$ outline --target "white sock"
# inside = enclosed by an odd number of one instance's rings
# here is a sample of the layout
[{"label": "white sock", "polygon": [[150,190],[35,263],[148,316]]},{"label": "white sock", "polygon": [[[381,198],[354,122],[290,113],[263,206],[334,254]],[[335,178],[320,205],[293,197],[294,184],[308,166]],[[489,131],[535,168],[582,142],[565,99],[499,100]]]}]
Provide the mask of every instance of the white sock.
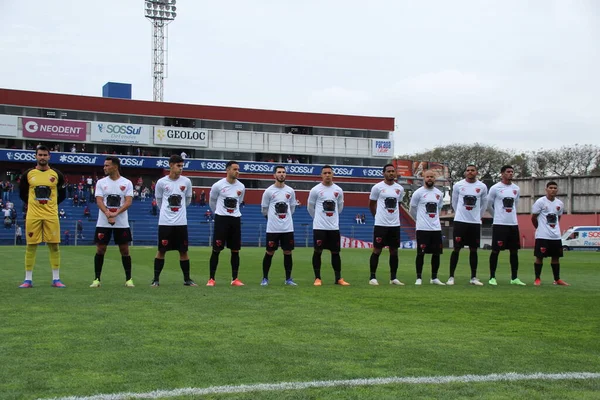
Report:
[{"label": "white sock", "polygon": [[32,280],[32,275],[33,271],[31,270],[27,270],[24,272],[26,272],[25,276],[25,280]]},{"label": "white sock", "polygon": [[59,280],[60,278],[59,269],[52,269],[53,280]]}]

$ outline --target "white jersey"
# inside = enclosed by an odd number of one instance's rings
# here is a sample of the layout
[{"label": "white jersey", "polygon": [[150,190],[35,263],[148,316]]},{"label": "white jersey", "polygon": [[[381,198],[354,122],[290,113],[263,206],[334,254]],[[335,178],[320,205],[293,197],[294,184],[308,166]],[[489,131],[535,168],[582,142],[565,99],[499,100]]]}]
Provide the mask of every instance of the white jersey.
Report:
[{"label": "white jersey", "polygon": [[214,184],[211,187],[209,199],[210,206],[216,215],[224,216],[241,217],[240,204],[243,200],[245,192],[245,187],[238,179],[232,184],[228,182],[226,178],[222,178]]},{"label": "white jersey", "polygon": [[386,184],[384,180],[373,186],[370,195],[370,200],[377,201],[377,204],[374,225],[392,227],[400,226],[400,216],[399,211],[400,203],[403,198],[405,191],[402,186],[395,182],[391,185]]},{"label": "white jersey", "polygon": [[518,225],[517,216],[517,207],[520,196],[520,190],[518,186],[512,183],[508,185],[500,182],[491,187],[487,198],[488,208],[493,217],[493,225]]},{"label": "white jersey", "polygon": [[[104,204],[109,211],[114,212],[118,211],[124,204],[127,196],[133,197],[133,185],[131,181],[121,176],[116,181],[107,176],[99,180],[96,185],[95,192],[95,197],[102,197]],[[104,213],[100,211],[98,215],[97,227],[110,228],[129,228],[128,216],[128,212],[125,211],[116,216],[114,225],[109,224],[108,219]]]},{"label": "white jersey", "polygon": [[559,217],[563,214],[564,206],[563,202],[557,198],[553,201],[551,201],[545,196],[535,202],[532,208],[532,214],[537,215],[538,227],[535,233],[535,239],[542,239],[557,240],[561,239],[561,232],[559,222]]},{"label": "white jersey", "polygon": [[170,179],[169,176],[165,176],[158,180],[155,187],[155,197],[161,201],[159,220],[158,225],[177,226],[182,226],[187,225],[187,202],[192,196],[192,185],[190,179],[184,176],[180,176],[177,180]]},{"label": "white jersey", "polygon": [[416,231],[441,231],[441,227],[439,215],[443,205],[443,193],[435,187],[430,188],[421,187],[414,192],[411,198],[409,213],[416,219]]},{"label": "white jersey", "polygon": [[343,191],[338,185],[334,184],[327,186],[320,183],[311,189],[307,203],[307,207],[309,212],[313,218],[313,229],[320,230],[339,230],[339,214],[342,211],[344,202],[343,197]]},{"label": "white jersey", "polygon": [[263,194],[261,204],[263,215],[267,216],[267,224],[266,233],[280,233],[293,232],[294,230],[292,215],[295,211],[296,203],[295,190],[285,184],[283,188],[276,187],[273,183]]},{"label": "white jersey", "polygon": [[454,221],[476,224],[481,224],[481,220],[486,209],[487,189],[486,185],[478,180],[472,183],[466,181],[466,178],[453,185],[452,202],[452,206],[455,212]]}]

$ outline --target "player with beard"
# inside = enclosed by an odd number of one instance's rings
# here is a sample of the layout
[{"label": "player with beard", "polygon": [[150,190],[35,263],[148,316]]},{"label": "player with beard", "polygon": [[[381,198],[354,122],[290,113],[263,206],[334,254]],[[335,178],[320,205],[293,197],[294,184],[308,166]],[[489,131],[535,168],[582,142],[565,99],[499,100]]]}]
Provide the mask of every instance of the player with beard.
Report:
[{"label": "player with beard", "polygon": [[458,182],[453,186],[452,199],[452,206],[455,212],[453,234],[454,249],[451,254],[450,261],[450,275],[446,285],[454,285],[454,275],[458,263],[460,250],[465,246],[469,247],[470,255],[469,259],[471,270],[471,275],[470,284],[478,286],[483,285],[476,276],[478,263],[478,256],[477,251],[480,245],[481,219],[486,209],[487,186],[477,179],[478,171],[475,165],[471,164],[467,166],[465,173],[465,179]]},{"label": "player with beard", "polygon": [[314,286],[322,286],[321,273],[321,257],[323,249],[328,249],[331,254],[331,262],[335,277],[335,284],[343,286],[351,285],[341,277],[340,237],[339,224],[339,215],[343,209],[344,202],[342,189],[337,185],[333,183],[333,170],[331,166],[325,164],[321,171],[322,182],[311,189],[307,203],[307,210],[313,219],[313,240],[314,250],[312,259],[312,263],[315,276]]},{"label": "player with beard", "polygon": [[517,218],[517,207],[520,195],[520,188],[512,182],[514,171],[511,165],[505,165],[501,167],[501,181],[492,186],[490,189],[487,201],[488,205],[488,210],[493,217],[492,238],[492,250],[490,256],[490,278],[488,283],[496,287],[497,283],[495,276],[498,262],[499,252],[508,249],[510,253],[511,277],[510,284],[523,286],[527,285],[518,278],[518,251],[520,248],[520,236]]},{"label": "player with beard", "polygon": [[398,249],[400,245],[400,217],[399,210],[400,204],[405,192],[404,188],[396,182],[397,175],[396,168],[391,164],[386,164],[383,168],[384,180],[374,185],[370,193],[369,207],[374,219],[373,247],[370,259],[370,285],[379,285],[376,275],[380,254],[385,246],[389,246],[390,284],[397,285],[405,285],[397,279],[398,261]]},{"label": "player with beard", "polygon": [[563,257],[563,252],[560,225],[560,219],[564,210],[564,203],[556,197],[558,192],[558,186],[556,182],[551,181],[546,184],[546,196],[539,199],[533,204],[531,218],[533,226],[536,228],[535,237],[535,247],[534,252],[535,260],[534,265],[535,277],[534,286],[541,286],[541,275],[543,264],[543,258],[547,257],[551,257],[551,265],[554,277],[554,285],[563,286],[571,286],[560,278],[560,267],[559,258]]},{"label": "player with beard", "polygon": [[218,265],[219,256],[225,245],[231,250],[231,265],[232,277],[231,286],[245,286],[238,278],[240,259],[239,252],[241,248],[241,218],[240,205],[243,201],[245,193],[245,186],[238,180],[239,172],[239,164],[235,161],[229,161],[226,165],[226,177],[216,182],[211,188],[209,196],[209,204],[215,216],[214,221],[213,250],[210,259],[210,278],[205,286],[215,286],[215,276]]},{"label": "player with beard", "polygon": [[422,285],[422,274],[425,254],[431,254],[431,276],[430,283],[437,285],[446,285],[437,278],[440,262],[440,256],[443,251],[441,226],[439,216],[440,211],[443,205],[443,193],[434,186],[435,182],[435,174],[432,170],[428,170],[423,173],[423,186],[414,192],[411,199],[409,212],[416,222],[417,255],[415,260],[417,277],[415,285]]},{"label": "player with beard", "polygon": [[292,252],[294,248],[294,229],[292,216],[295,210],[296,204],[295,190],[285,184],[286,178],[286,172],[285,167],[279,165],[274,168],[274,173],[275,183],[268,188],[263,194],[261,204],[261,210],[263,215],[267,218],[266,239],[266,251],[263,260],[263,278],[260,286],[267,286],[269,282],[268,276],[274,253],[280,245],[284,255],[285,285],[293,286],[297,286],[291,276],[293,264],[292,257]]},{"label": "player with beard", "polygon": [[63,288],[67,287],[60,281],[60,251],[59,247],[60,239],[60,225],[58,213],[58,205],[66,198],[65,179],[61,172],[49,166],[50,152],[46,146],[40,145],[36,149],[35,157],[37,165],[23,173],[20,180],[20,197],[27,206],[26,226],[25,279],[19,288],[33,288],[32,274],[36,258],[37,247],[42,242],[46,242],[49,252],[49,257],[53,276],[52,287]]},{"label": "player with beard", "polygon": [[104,172],[106,176],[97,182],[95,190],[96,203],[99,209],[98,217],[94,239],[97,249],[94,259],[95,278],[90,287],[96,288],[101,286],[101,276],[105,253],[112,237],[114,237],[114,242],[119,248],[126,279],[125,287],[134,287],[131,274],[132,264],[129,252],[129,244],[132,239],[127,210],[131,206],[133,197],[133,185],[131,181],[121,176],[119,171],[120,161],[117,156],[107,156],[104,162]]},{"label": "player with beard", "polygon": [[160,275],[165,263],[165,253],[170,250],[177,250],[179,254],[179,261],[183,276],[185,286],[198,286],[190,277],[190,263],[188,253],[187,207],[190,205],[192,197],[192,187],[190,179],[182,175],[184,164],[183,158],[179,155],[172,155],[169,159],[169,174],[157,181],[155,189],[156,200],[160,211],[158,237],[158,250],[154,262],[154,277],[152,287],[158,287]]}]

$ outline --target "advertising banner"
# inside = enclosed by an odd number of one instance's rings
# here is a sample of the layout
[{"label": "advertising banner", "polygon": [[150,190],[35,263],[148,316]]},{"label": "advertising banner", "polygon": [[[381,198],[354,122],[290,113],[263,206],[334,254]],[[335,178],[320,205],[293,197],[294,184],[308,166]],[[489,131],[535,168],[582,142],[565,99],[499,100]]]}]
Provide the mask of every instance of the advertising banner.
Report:
[{"label": "advertising banner", "polygon": [[395,165],[397,173],[398,176],[409,177],[413,176],[412,173],[413,173],[412,168],[412,161],[410,160],[399,160],[395,159],[394,161],[393,159],[393,164]]},{"label": "advertising banner", "polygon": [[11,137],[17,137],[17,127],[18,117],[14,116],[4,115],[0,115],[0,136]]},{"label": "advertising banner", "polygon": [[91,141],[94,142],[124,144],[149,144],[150,131],[152,127],[147,125],[139,125],[118,123],[92,122],[91,125]]},{"label": "advertising banner", "polygon": [[55,119],[49,119],[22,117],[23,129],[23,137],[41,139],[49,139],[69,141],[86,141],[87,126],[87,122]]},{"label": "advertising banner", "polygon": [[393,158],[393,141],[391,140],[376,139],[372,139],[372,156],[379,157],[384,157]]},{"label": "advertising banner", "polygon": [[154,144],[158,146],[191,147],[195,148],[198,147],[208,147],[208,130],[204,129],[198,129],[175,127],[154,126]]},{"label": "advertising banner", "polygon": [[447,166],[443,164],[434,162],[429,162],[429,164],[428,169],[432,170],[435,174],[436,175],[436,179],[449,179],[450,176],[449,171]]}]

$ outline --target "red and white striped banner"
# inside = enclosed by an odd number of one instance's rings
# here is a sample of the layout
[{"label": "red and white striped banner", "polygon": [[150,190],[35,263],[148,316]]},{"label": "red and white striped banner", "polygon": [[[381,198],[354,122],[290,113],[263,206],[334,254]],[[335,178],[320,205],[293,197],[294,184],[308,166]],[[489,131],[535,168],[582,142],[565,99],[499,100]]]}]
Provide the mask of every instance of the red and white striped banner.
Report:
[{"label": "red and white striped banner", "polygon": [[350,237],[341,236],[341,247],[344,248],[371,248],[373,247],[373,243],[356,239],[348,238]]}]

